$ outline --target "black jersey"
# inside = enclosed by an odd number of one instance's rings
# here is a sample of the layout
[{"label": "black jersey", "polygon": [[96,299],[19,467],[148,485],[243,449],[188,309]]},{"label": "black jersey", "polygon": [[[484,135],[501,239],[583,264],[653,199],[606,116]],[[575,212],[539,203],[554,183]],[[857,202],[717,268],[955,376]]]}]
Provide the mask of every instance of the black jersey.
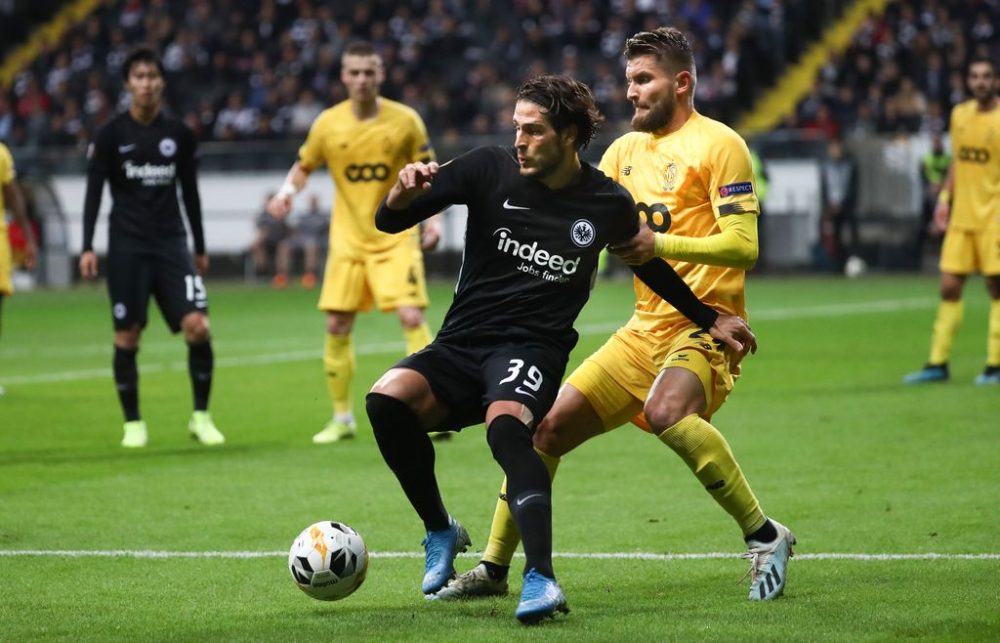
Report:
[{"label": "black jersey", "polygon": [[[469,338],[478,341],[536,341],[552,343],[569,351],[578,339],[573,323],[587,300],[595,278],[599,254],[606,245],[631,238],[638,231],[639,219],[632,199],[626,191],[592,166],[584,164],[578,179],[562,189],[552,190],[536,179],[521,176],[514,148],[483,146],[441,166],[429,190],[404,210],[394,211],[382,204],[375,220],[380,230],[398,232],[450,204],[467,204],[468,212],[464,257],[454,298],[437,338]],[[708,327],[714,322],[714,312],[704,307],[711,318]]]},{"label": "black jersey", "polygon": [[196,254],[205,254],[200,201],[196,178],[196,142],[193,132],[181,122],[160,114],[148,126],[138,122],[126,111],[102,127],[88,151],[88,180],[84,211],[83,251],[92,250],[94,230],[100,206],[104,181],[109,181],[113,202],[110,218],[110,237],[114,243],[148,246],[163,241],[170,243],[186,234],[178,203],[177,186],[179,182],[183,192],[184,205],[191,229]]}]

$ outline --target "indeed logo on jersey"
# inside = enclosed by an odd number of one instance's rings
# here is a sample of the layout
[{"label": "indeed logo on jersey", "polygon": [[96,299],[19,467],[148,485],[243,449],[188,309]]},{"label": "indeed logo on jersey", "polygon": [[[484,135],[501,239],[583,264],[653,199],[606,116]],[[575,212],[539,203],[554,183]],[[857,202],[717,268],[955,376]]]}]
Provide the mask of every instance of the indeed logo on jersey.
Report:
[{"label": "indeed logo on jersey", "polygon": [[497,250],[525,261],[518,266],[517,270],[549,281],[564,283],[569,281],[569,275],[573,275],[579,266],[580,258],[572,259],[566,259],[561,255],[555,254],[538,247],[538,242],[523,243],[513,238],[511,230],[507,228],[500,228],[495,231],[494,235],[498,237]]},{"label": "indeed logo on jersey", "polygon": [[720,196],[724,198],[741,194],[748,194],[753,193],[753,186],[751,182],[741,182],[726,185],[719,188]]},{"label": "indeed logo on jersey", "polygon": [[137,165],[129,160],[124,162],[123,167],[127,179],[141,181],[143,186],[160,186],[171,185],[174,181],[176,174],[176,163],[171,163],[168,165],[157,165],[149,163],[145,163],[141,165]]}]

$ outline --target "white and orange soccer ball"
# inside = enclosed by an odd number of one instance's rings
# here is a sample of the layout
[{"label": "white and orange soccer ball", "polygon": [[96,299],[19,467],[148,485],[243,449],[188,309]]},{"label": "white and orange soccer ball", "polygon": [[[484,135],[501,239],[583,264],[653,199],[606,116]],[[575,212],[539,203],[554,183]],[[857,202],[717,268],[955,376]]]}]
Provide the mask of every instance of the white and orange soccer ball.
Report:
[{"label": "white and orange soccer ball", "polygon": [[288,564],[291,575],[296,584],[304,593],[318,600],[333,601],[345,598],[358,589],[365,579],[368,567],[368,553],[365,543],[356,530],[342,523],[331,521],[320,521],[308,527],[294,540],[289,553]]}]

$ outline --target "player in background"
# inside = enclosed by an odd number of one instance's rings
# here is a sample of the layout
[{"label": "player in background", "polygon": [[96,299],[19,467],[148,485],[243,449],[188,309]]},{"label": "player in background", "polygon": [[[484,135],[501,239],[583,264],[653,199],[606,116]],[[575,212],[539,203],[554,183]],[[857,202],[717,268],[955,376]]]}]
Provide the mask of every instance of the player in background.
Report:
[{"label": "player in background", "polygon": [[303,189],[312,171],[325,164],[334,182],[335,192],[329,236],[329,250],[318,308],[326,312],[326,335],[324,347],[324,369],[333,409],[333,417],[313,439],[314,443],[330,443],[355,436],[356,428],[352,407],[351,385],[355,369],[355,355],[351,335],[357,312],[371,310],[373,303],[383,312],[395,310],[400,320],[408,353],[417,352],[432,340],[424,315],[428,302],[421,249],[435,248],[440,238],[440,224],[437,218],[427,221],[421,234],[416,229],[401,235],[390,235],[375,229],[374,214],[402,167],[414,161],[431,162],[434,157],[424,123],[413,109],[378,95],[386,74],[381,58],[370,44],[358,41],[346,47],[341,60],[341,80],[347,88],[348,99],[322,112],[315,120],[282,187],[268,205],[271,215],[284,218],[291,211],[293,196]]},{"label": "player in background", "polygon": [[[444,507],[434,472],[434,450],[426,432],[459,429],[485,421],[491,454],[510,478],[508,502],[525,542],[525,576],[516,618],[530,623],[566,610],[566,600],[555,579],[552,563],[550,476],[532,445],[532,431],[554,401],[570,352],[578,338],[572,324],[590,295],[601,249],[611,242],[626,242],[641,228],[634,203],[626,192],[592,166],[581,162],[577,153],[590,142],[601,117],[588,87],[565,76],[538,76],[520,86],[514,113],[515,147],[480,147],[443,165],[418,163],[405,166],[375,218],[379,229],[401,233],[449,204],[462,203],[469,207],[464,260],[453,300],[435,340],[425,349],[402,360],[373,386],[365,404],[381,452],[427,529],[424,594],[433,597],[454,574],[453,558],[471,543],[466,532]],[[741,318],[720,315],[697,300],[669,265],[659,260],[634,266],[635,273],[693,318],[704,343],[727,338],[738,352],[756,345]],[[745,343],[733,340],[736,331]]]},{"label": "player in background", "polygon": [[[758,211],[750,153],[743,139],[726,125],[701,115],[694,108],[696,73],[691,47],[685,36],[673,27],[635,34],[625,46],[627,97],[635,108],[631,132],[614,141],[602,158],[600,169],[630,192],[646,224],[631,242],[610,247],[630,265],[657,257],[670,264],[703,302],[725,314],[745,318],[744,272],[753,266],[758,255],[756,222]],[[640,281],[635,281],[636,303],[633,318],[569,376],[552,409],[536,431],[533,442],[552,476],[561,457],[587,440],[633,420],[681,457],[716,502],[733,517],[747,545],[751,579],[750,600],[773,599],[784,590],[787,564],[795,539],[786,527],[766,517],[722,434],[709,422],[730,393],[740,369],[732,354]],[[506,575],[518,543],[518,529],[509,512],[509,479],[497,504],[489,543],[480,563],[437,594],[446,599],[507,593]]]},{"label": "player in background", "polygon": [[[23,263],[29,269],[34,268],[38,250],[34,233],[28,218],[23,196],[16,182],[16,168],[12,157],[7,147],[0,141],[0,332],[2,332],[2,307],[4,298],[14,292],[12,280],[12,257],[5,214],[8,207],[18,225],[22,229],[26,240]],[[4,389],[0,385],[0,395],[4,395]]]},{"label": "player in background", "polygon": [[997,95],[996,65],[988,58],[976,57],[969,63],[967,81],[973,98],[956,106],[952,111],[949,128],[952,147],[952,160],[938,197],[934,215],[935,230],[945,233],[940,260],[940,301],[934,325],[929,359],[923,369],[905,376],[904,382],[910,384],[947,381],[949,377],[948,363],[953,341],[963,317],[962,293],[968,274],[982,272],[991,301],[988,326],[986,367],[974,382],[979,385],[1000,384],[1000,99]]},{"label": "player in background", "polygon": [[[122,67],[124,84],[131,101],[128,109],[102,127],[88,151],[88,177],[84,209],[83,249],[78,264],[83,278],[97,278],[98,260],[92,245],[105,182],[109,183],[113,203],[110,212],[107,277],[114,327],[114,379],[125,418],[122,446],[133,449],[147,445],[147,426],[140,416],[137,355],[150,297],[154,298],[171,332],[182,332],[188,347],[188,363],[195,408],[188,425],[191,435],[205,445],[223,445],[224,437],[213,422],[208,410],[214,363],[209,325],[207,296],[202,277],[208,269],[196,172],[196,142],[193,132],[180,121],[163,114],[164,74],[159,57],[151,49],[141,48],[130,53]],[[190,252],[178,201],[178,183],[183,193],[184,208],[194,241],[194,258]]]}]

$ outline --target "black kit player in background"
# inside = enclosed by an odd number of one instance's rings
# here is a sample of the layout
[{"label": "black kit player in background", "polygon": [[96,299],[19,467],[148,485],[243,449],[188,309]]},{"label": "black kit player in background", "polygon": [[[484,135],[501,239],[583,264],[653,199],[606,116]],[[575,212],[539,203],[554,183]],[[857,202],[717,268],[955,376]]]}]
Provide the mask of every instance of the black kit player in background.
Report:
[{"label": "black kit player in background", "polygon": [[[154,297],[169,328],[175,333],[183,331],[188,347],[188,362],[195,408],[188,426],[191,435],[205,445],[221,445],[225,440],[212,421],[208,409],[214,360],[210,338],[206,292],[201,276],[208,268],[196,174],[196,144],[193,132],[182,123],[161,113],[165,78],[159,57],[150,49],[137,49],[128,56],[122,68],[124,84],[131,98],[129,109],[105,124],[88,150],[88,178],[84,210],[83,250],[78,263],[83,278],[97,278],[98,260],[93,248],[93,237],[105,181],[109,181],[113,203],[110,216],[107,270],[114,328],[114,377],[125,420],[122,447],[135,448],[147,445],[147,429],[139,414],[137,355],[150,297]],[[183,192],[184,206],[193,237],[195,254],[192,260],[177,198],[178,180]]]},{"label": "black kit player in background", "polygon": [[[601,118],[588,87],[565,76],[541,76],[528,81],[519,88],[514,115],[515,147],[480,147],[443,165],[416,163],[405,166],[376,215],[376,226],[386,232],[401,232],[451,204],[468,205],[465,257],[453,301],[435,340],[423,350],[402,360],[373,386],[367,398],[367,409],[380,451],[427,529],[424,594],[433,597],[454,574],[453,558],[470,544],[466,530],[446,512],[434,473],[434,450],[426,432],[458,429],[485,421],[491,452],[508,477],[507,502],[523,536],[526,563],[521,598],[515,616],[528,624],[567,610],[565,597],[555,580],[551,557],[551,483],[544,464],[532,447],[532,432],[554,401],[572,348],[579,337],[572,325],[590,295],[601,248],[637,235],[641,223],[632,198],[603,173],[579,160],[578,152],[589,143]],[[637,276],[717,340],[733,346],[737,358],[756,347],[751,331],[740,318],[720,315],[701,303],[667,263],[656,260],[633,268]]]}]

